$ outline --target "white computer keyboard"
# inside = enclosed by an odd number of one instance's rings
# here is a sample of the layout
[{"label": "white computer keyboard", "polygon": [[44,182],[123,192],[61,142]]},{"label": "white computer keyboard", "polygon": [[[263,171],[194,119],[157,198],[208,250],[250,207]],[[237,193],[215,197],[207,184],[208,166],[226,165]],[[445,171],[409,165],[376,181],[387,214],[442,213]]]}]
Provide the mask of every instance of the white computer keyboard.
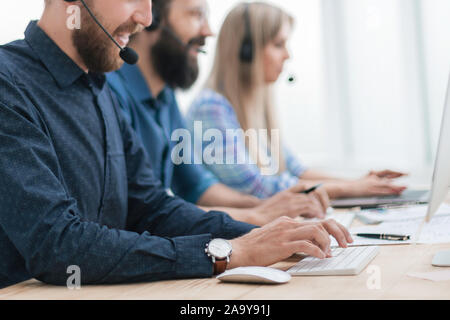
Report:
[{"label": "white computer keyboard", "polygon": [[332,249],[332,253],[333,257],[321,260],[313,257],[306,257],[288,270],[287,272],[294,276],[311,276],[342,275],[357,275],[373,260],[378,253],[380,249],[378,246],[368,246],[366,247],[362,247],[336,248]]}]

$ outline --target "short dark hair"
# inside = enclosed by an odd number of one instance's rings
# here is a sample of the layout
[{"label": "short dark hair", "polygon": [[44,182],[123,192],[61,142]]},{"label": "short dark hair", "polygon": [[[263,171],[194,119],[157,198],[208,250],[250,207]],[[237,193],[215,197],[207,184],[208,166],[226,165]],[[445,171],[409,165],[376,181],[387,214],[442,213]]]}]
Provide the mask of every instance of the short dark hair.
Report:
[{"label": "short dark hair", "polygon": [[152,2],[153,10],[158,12],[160,16],[161,21],[163,21],[168,17],[170,5],[171,4],[173,0],[153,0]]}]

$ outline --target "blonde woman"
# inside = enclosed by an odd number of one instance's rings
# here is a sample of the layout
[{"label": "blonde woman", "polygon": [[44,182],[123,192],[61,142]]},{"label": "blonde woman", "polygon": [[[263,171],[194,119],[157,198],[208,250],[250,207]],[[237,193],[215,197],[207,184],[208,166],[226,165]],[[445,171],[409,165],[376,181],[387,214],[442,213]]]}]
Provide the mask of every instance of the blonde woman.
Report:
[{"label": "blonde woman", "polygon": [[[392,180],[404,174],[387,170],[379,172],[371,172],[366,176],[357,180],[345,180],[334,178],[307,168],[288,150],[284,148],[280,138],[272,96],[271,87],[277,80],[282,72],[285,61],[290,58],[287,48],[287,43],[295,21],[289,14],[277,7],[262,2],[240,3],[227,15],[219,35],[214,66],[205,88],[193,103],[187,115],[188,124],[195,135],[194,128],[200,124],[204,133],[211,128],[223,138],[223,145],[216,149],[214,161],[203,162],[223,183],[242,192],[262,198],[267,198],[298,183],[300,178],[303,182],[311,182],[311,186],[321,182],[331,198],[401,194],[406,187],[392,185]],[[266,140],[260,138],[257,143],[251,143],[248,135],[237,135],[231,139],[226,139],[229,133],[240,129],[244,132],[267,132]],[[269,175],[264,173],[267,163],[264,159],[264,155],[269,156],[271,167],[278,169]],[[213,142],[217,148],[217,136],[203,144],[203,150],[207,149]],[[218,161],[216,156],[223,157],[222,161]],[[236,159],[231,164],[229,159]]]}]

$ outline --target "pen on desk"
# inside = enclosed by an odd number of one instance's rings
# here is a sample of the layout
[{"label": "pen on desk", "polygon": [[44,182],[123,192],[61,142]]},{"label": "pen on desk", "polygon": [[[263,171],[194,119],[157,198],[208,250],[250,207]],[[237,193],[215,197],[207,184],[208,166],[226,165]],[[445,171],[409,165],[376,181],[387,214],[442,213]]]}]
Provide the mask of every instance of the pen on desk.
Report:
[{"label": "pen on desk", "polygon": [[306,190],[299,192],[303,194],[308,194],[315,191],[316,190],[322,186],[324,184],[319,184],[317,185],[316,185]]},{"label": "pen on desk", "polygon": [[379,234],[361,233],[356,233],[358,234],[353,234],[356,236],[368,238],[384,240],[399,241],[405,241],[410,240],[410,236],[409,235],[405,235],[385,234]]}]

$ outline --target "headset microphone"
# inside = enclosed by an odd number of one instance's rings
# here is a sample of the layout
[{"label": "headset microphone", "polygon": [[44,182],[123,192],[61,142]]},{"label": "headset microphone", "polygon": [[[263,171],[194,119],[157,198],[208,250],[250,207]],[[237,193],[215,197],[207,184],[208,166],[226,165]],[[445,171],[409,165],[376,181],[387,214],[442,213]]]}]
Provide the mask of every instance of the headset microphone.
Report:
[{"label": "headset microphone", "polygon": [[[133,65],[137,63],[139,59],[139,57],[137,53],[132,49],[128,47],[124,47],[123,49],[113,37],[98,20],[96,17],[87,5],[84,0],[79,0],[83,5],[86,9],[94,21],[113,42],[120,50],[120,56],[122,60],[128,64]],[[74,2],[78,0],[65,0],[63,1],[70,2]]]}]

